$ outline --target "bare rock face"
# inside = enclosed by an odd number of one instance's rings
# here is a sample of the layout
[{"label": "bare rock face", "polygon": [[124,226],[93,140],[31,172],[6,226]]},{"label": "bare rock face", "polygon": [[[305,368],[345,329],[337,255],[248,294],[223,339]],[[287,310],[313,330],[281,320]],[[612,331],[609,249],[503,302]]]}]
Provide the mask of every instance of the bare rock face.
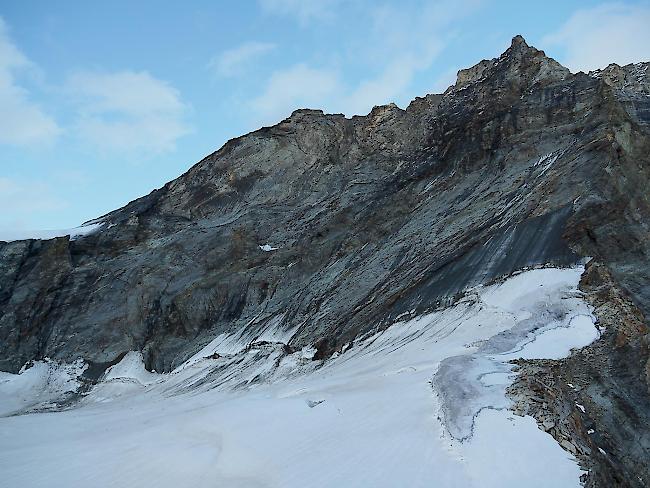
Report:
[{"label": "bare rock face", "polygon": [[636,64],[629,64],[622,67],[613,63],[603,69],[592,71],[589,75],[601,79],[610,86],[619,91],[631,94],[650,95],[650,71],[649,69],[650,63],[646,62],[640,62]]},{"label": "bare rock face", "polygon": [[650,125],[650,63],[646,62],[642,62],[635,64],[630,64],[622,67],[615,64],[611,64],[604,69],[590,72],[590,76],[603,80],[606,84],[614,89],[615,96],[631,117],[638,123],[647,127]]},{"label": "bare rock face", "polygon": [[[366,116],[327,115],[318,110],[299,110],[281,122],[232,140],[163,187],[101,218],[101,230],[76,240],[65,238],[0,243],[0,370],[16,371],[28,360],[50,357],[61,360],[86,359],[97,372],[132,350],[142,351],[148,368],[168,372],[220,333],[246,328],[253,337],[272,322],[293,333],[288,347],[315,346],[315,358],[327,357],[360,334],[386,325],[403,312],[421,312],[452,300],[463,289],[531,265],[553,263],[566,266],[588,256],[596,258],[616,286],[638,310],[641,325],[650,308],[650,193],[650,90],[646,64],[610,66],[598,72],[573,74],[517,35],[506,53],[458,73],[458,82],[444,93],[415,99],[405,111],[394,105],[376,107]],[[625,366],[584,373],[586,383],[618,385],[615,396],[643,389],[639,375],[627,379]],[[637,364],[647,364],[646,325],[632,331]],[[614,417],[599,420],[608,425],[638,415],[646,406],[633,401]],[[615,340],[597,351],[603,361],[625,364]],[[622,481],[636,474],[628,461],[616,465]],[[634,462],[645,450],[629,454]]]},{"label": "bare rock face", "polygon": [[544,52],[528,45],[523,37],[519,35],[513,38],[510,48],[501,57],[490,60],[483,60],[476,65],[458,72],[456,84],[450,88],[454,89],[464,88],[471,84],[482,80],[493,75],[501,63],[506,63],[508,74],[507,78],[508,82],[537,82],[546,83],[563,80],[570,75],[570,71],[551,58],[547,57]]},{"label": "bare rock face", "polygon": [[451,298],[465,287],[538,262],[572,263],[582,255],[597,255],[612,265],[614,274],[643,303],[648,295],[645,228],[648,139],[643,123],[624,107],[627,85],[608,85],[611,76],[574,75],[517,36],[504,55],[459,73],[459,82],[444,93],[414,100],[405,111],[394,105],[375,107],[368,116],[348,118],[300,109],[278,124],[235,139],[162,188],[103,217],[99,232],[77,240],[24,241],[0,244],[0,368],[16,371],[28,360],[47,356],[65,360],[81,357],[96,364],[109,363],[128,350],[143,350],[149,367],[168,371],[216,334],[246,326],[254,331],[281,315],[283,328],[296,330],[291,345],[298,347],[318,342],[325,357],[351,339],[409,309],[424,310]]}]

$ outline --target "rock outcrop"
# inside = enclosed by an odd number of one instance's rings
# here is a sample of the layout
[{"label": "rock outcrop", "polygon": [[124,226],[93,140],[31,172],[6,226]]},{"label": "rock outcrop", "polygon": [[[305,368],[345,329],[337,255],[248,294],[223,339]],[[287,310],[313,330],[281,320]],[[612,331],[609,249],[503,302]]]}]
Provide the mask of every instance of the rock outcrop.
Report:
[{"label": "rock outcrop", "polygon": [[[639,327],[625,328],[637,365],[648,364],[646,316],[650,310],[650,203],[647,188],[650,178],[650,86],[646,63],[573,74],[517,35],[506,53],[458,73],[458,82],[444,93],[417,98],[404,110],[394,105],[376,107],[366,116],[329,115],[317,110],[298,110],[281,122],[232,140],[162,188],[98,219],[103,225],[97,232],[72,241],[68,237],[0,243],[0,369],[15,372],[27,361],[47,357],[63,360],[85,359],[98,372],[133,350],[142,351],[148,368],[168,372],[218,334],[246,328],[252,339],[271,322],[292,333],[289,348],[316,347],[315,359],[327,357],[359,335],[388,324],[398,315],[421,312],[451,301],[467,286],[485,282],[526,266],[550,263],[567,265],[592,256],[637,310]],[[647,377],[627,378],[626,356],[631,351],[610,340],[597,350],[603,361],[622,365],[602,372],[586,371],[584,382],[602,385],[617,384],[620,390],[602,388],[598,395],[619,395],[638,390],[638,400],[647,399]],[[599,419],[607,426],[648,409],[634,400],[614,418]],[[622,485],[634,469],[628,462],[617,465]],[[644,449],[629,454],[633,462]]]},{"label": "rock outcrop", "polygon": [[645,487],[650,479],[650,466],[647,461],[650,455],[650,408],[650,369],[648,329],[644,316],[615,282],[606,267],[592,260],[583,275],[580,287],[593,307],[602,333],[600,338],[590,345],[561,360],[548,360],[518,361],[518,377],[510,389],[510,395],[515,401],[514,412],[535,417],[541,429],[549,433],[569,452],[577,457],[586,473],[583,477],[585,487],[616,487],[620,486]]}]

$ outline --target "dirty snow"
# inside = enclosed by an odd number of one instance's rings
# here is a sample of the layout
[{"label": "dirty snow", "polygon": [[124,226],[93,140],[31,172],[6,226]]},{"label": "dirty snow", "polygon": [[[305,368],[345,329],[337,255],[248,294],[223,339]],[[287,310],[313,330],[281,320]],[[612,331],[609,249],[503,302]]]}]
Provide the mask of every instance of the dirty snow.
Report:
[{"label": "dirty snow", "polygon": [[471,438],[477,422],[485,409],[501,410],[504,416],[511,403],[505,395],[505,389],[511,384],[514,377],[510,361],[517,359],[557,359],[567,356],[573,348],[586,346],[599,336],[590,307],[582,299],[577,287],[582,267],[569,270],[539,269],[518,274],[498,285],[474,290],[478,301],[494,313],[494,320],[510,323],[509,327],[477,345],[476,351],[443,359],[434,378],[434,385],[440,393],[442,411],[447,431],[452,438],[461,441]]},{"label": "dirty snow", "polygon": [[31,239],[37,239],[46,240],[58,237],[70,236],[71,241],[93,233],[100,229],[105,224],[102,222],[93,222],[70,229],[50,230],[32,230],[10,229],[0,229],[0,241],[8,242],[13,241]]},{"label": "dirty snow", "polygon": [[[330,487],[334,486],[413,487],[578,487],[581,472],[574,459],[528,417],[517,417],[508,410],[504,390],[514,377],[507,358],[566,354],[598,335],[586,329],[593,316],[575,288],[583,268],[531,270],[515,276],[498,285],[470,290],[460,302],[449,308],[393,324],[390,328],[352,342],[344,352],[325,362],[312,361],[313,347],[289,354],[283,346],[291,332],[282,329],[281,317],[261,333],[280,342],[243,342],[257,339],[245,333],[222,335],[170,374],[147,373],[139,353],[128,354],[107,372],[102,383],[86,394],[75,409],[0,418],[0,486],[43,487],[143,487]],[[10,376],[10,383],[0,380],[0,401],[14,401],[21,381],[27,382],[29,370]],[[558,347],[543,336],[555,332],[564,346]],[[459,410],[449,417],[450,405]]]}]

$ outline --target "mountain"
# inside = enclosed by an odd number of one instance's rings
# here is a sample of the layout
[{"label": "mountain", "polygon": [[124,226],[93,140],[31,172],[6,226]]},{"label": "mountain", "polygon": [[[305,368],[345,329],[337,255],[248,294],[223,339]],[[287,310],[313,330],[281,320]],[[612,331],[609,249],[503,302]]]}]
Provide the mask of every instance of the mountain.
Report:
[{"label": "mountain", "polygon": [[457,307],[473,287],[490,284],[527,268],[586,266],[579,286],[602,331],[598,339],[567,357],[517,360],[518,375],[508,391],[517,413],[530,415],[582,464],[586,486],[644,486],[650,478],[650,370],[647,315],[650,310],[650,75],[647,62],[574,74],[517,35],[503,55],[459,72],[457,82],[444,92],[414,99],[405,110],[393,104],[376,107],[366,116],[347,117],[310,109],[298,110],[281,122],[232,140],[162,188],[94,221],[93,232],[76,237],[0,242],[0,369],[15,374],[29,361],[85,362],[84,382],[91,384],[134,351],[141,353],[147,371],[174,372],[218,337],[233,337],[250,346],[281,344],[276,360],[311,348],[314,363],[344,356],[351,343],[388,329],[394,323]]}]

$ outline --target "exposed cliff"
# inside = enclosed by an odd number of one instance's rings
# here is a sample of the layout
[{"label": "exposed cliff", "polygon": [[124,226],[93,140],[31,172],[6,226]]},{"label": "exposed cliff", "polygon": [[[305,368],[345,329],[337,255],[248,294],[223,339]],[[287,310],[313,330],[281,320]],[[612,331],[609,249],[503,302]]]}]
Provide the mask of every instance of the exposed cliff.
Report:
[{"label": "exposed cliff", "polygon": [[[641,418],[647,397],[647,314],[650,309],[650,203],[647,188],[650,178],[650,86],[647,63],[574,74],[517,36],[504,54],[458,73],[458,82],[443,94],[417,98],[404,110],[394,105],[376,107],[366,116],[327,115],[317,110],[299,110],[283,121],[233,140],[163,187],[99,219],[100,230],[73,241],[69,237],[0,243],[0,369],[15,372],[27,361],[47,357],[70,361],[83,357],[97,374],[132,350],[142,351],[148,368],[168,372],[220,333],[244,329],[252,341],[272,322],[290,333],[289,349],[314,345],[317,358],[327,357],[354,338],[406,313],[420,313],[451,301],[466,287],[494,279],[526,266],[554,263],[565,266],[593,256],[619,292],[628,299],[640,326],[625,329],[625,344],[608,339],[597,346],[599,361],[614,365],[603,372],[585,370],[584,384],[616,385],[620,390],[603,386],[598,395],[633,395],[635,399],[615,417],[598,420],[611,427],[622,418]],[[645,436],[643,447],[616,465],[618,483],[624,484],[636,461],[648,450]]]},{"label": "exposed cliff", "polygon": [[615,274],[641,303],[647,299],[647,270],[638,262],[646,256],[645,226],[648,141],[641,119],[627,112],[619,99],[625,84],[607,85],[612,76],[574,75],[517,36],[503,56],[459,73],[459,82],[443,94],[416,100],[404,111],[393,105],[375,108],[368,116],[348,118],[302,109],[280,123],[233,140],[164,187],[100,219],[105,225],[95,234],[76,240],[25,241],[2,244],[1,306],[2,368],[16,371],[27,360],[47,356],[63,359],[83,358],[98,363],[109,363],[128,350],[143,349],[150,367],[166,371],[217,332],[247,325],[252,331],[280,315],[286,329],[298,328],[291,345],[318,342],[327,355],[352,337],[406,310],[430,308],[470,284],[495,277],[526,265],[555,261],[568,264],[580,255],[602,255]]}]

